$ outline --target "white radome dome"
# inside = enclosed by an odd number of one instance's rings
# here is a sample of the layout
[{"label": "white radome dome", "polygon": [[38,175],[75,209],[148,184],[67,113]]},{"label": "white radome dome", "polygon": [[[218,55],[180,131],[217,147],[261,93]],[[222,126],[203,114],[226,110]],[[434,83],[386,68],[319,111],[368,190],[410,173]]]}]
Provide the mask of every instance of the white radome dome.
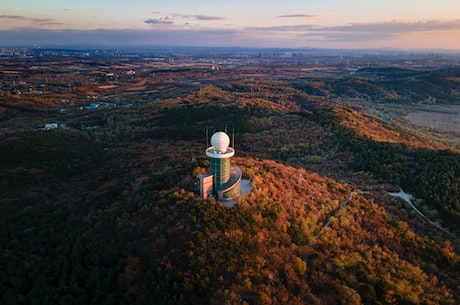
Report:
[{"label": "white radome dome", "polygon": [[211,144],[217,152],[225,152],[227,149],[230,143],[230,139],[228,135],[224,132],[217,132],[213,134],[211,138]]}]

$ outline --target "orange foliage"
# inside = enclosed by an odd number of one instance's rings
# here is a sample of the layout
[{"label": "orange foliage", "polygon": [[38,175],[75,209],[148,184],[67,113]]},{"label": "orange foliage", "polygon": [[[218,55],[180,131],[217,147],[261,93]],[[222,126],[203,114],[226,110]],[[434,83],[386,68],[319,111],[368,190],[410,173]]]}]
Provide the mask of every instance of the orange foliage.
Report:
[{"label": "orange foliage", "polygon": [[395,127],[391,125],[382,122],[382,121],[366,116],[359,112],[345,106],[335,106],[334,111],[341,120],[342,125],[355,131],[359,136],[367,137],[380,142],[401,143],[414,147],[432,149],[448,149],[445,145],[435,142],[432,138],[428,141],[420,137],[410,133],[408,130],[404,130],[399,127]]}]

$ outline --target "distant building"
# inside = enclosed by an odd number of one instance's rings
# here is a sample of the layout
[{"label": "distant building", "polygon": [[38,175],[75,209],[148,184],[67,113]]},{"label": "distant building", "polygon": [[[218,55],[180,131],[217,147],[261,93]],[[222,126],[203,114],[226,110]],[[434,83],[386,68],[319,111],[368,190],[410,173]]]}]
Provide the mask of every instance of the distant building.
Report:
[{"label": "distant building", "polygon": [[45,124],[45,125],[43,129],[45,130],[49,130],[58,128],[60,126],[56,123],[49,123]]},{"label": "distant building", "polygon": [[45,130],[51,130],[60,128],[61,129],[69,129],[69,128],[66,124],[50,123],[46,123],[44,127],[40,129]]},{"label": "distant building", "polygon": [[228,135],[224,132],[215,132],[211,138],[211,146],[206,149],[206,154],[210,159],[210,174],[204,175],[200,175],[200,194],[203,199],[205,199],[212,194],[219,201],[229,201],[236,200],[240,194],[240,188],[242,173],[238,167],[230,167],[230,158],[235,155],[235,150],[229,146],[230,142]]}]

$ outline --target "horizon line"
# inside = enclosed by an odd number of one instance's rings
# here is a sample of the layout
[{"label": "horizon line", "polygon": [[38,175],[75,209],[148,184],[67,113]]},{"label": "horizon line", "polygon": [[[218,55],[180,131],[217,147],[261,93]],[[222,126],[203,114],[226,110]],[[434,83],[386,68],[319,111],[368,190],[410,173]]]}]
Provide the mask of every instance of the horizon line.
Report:
[{"label": "horizon line", "polygon": [[422,53],[431,52],[454,53],[460,53],[460,49],[438,48],[408,48],[386,47],[372,47],[367,48],[363,47],[350,48],[342,47],[270,47],[266,46],[262,47],[250,46],[223,46],[201,45],[128,45],[103,45],[91,44],[85,45],[81,44],[67,45],[57,45],[49,44],[43,45],[35,44],[34,46],[17,44],[19,45],[0,45],[0,49],[18,49],[45,50],[49,49],[58,50],[121,50],[132,50],[159,49],[171,48],[174,49],[211,49],[230,50],[234,49],[245,50],[258,50],[299,51],[357,51],[373,51],[396,52],[417,52]]}]

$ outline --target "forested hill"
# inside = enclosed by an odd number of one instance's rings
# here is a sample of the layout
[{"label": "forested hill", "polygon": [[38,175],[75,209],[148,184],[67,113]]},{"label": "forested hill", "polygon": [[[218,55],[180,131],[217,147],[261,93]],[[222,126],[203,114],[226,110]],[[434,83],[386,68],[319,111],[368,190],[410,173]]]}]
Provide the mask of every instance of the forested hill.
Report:
[{"label": "forested hill", "polygon": [[325,79],[320,79],[316,82],[313,82],[309,79],[304,82],[300,80],[295,83],[295,87],[311,95],[330,97],[339,97],[342,99],[388,102],[395,102],[403,104],[421,103],[426,104],[460,104],[460,94],[458,91],[460,80],[460,69],[446,69],[432,70],[424,71],[387,67],[379,67],[377,68],[363,68],[353,72],[346,77]]},{"label": "forested hill", "polygon": [[[90,112],[84,117],[68,117],[68,129],[40,130],[26,129],[0,137],[0,201],[2,229],[0,233],[0,287],[2,304],[459,304],[460,266],[459,244],[460,228],[460,155],[437,141],[388,125],[322,98],[310,96],[284,82],[230,82],[160,102],[144,104],[129,108]],[[211,132],[226,129],[235,131],[236,156],[232,160],[253,183],[254,190],[230,209],[210,199],[202,201],[197,194],[198,175],[208,171],[209,161],[204,153],[206,128]],[[386,194],[401,189],[415,195],[414,203],[426,216],[451,233],[440,230],[419,217],[404,201]],[[83,119],[87,127],[97,125],[94,129],[78,129]],[[363,132],[361,126],[373,126],[369,132]]]}]

